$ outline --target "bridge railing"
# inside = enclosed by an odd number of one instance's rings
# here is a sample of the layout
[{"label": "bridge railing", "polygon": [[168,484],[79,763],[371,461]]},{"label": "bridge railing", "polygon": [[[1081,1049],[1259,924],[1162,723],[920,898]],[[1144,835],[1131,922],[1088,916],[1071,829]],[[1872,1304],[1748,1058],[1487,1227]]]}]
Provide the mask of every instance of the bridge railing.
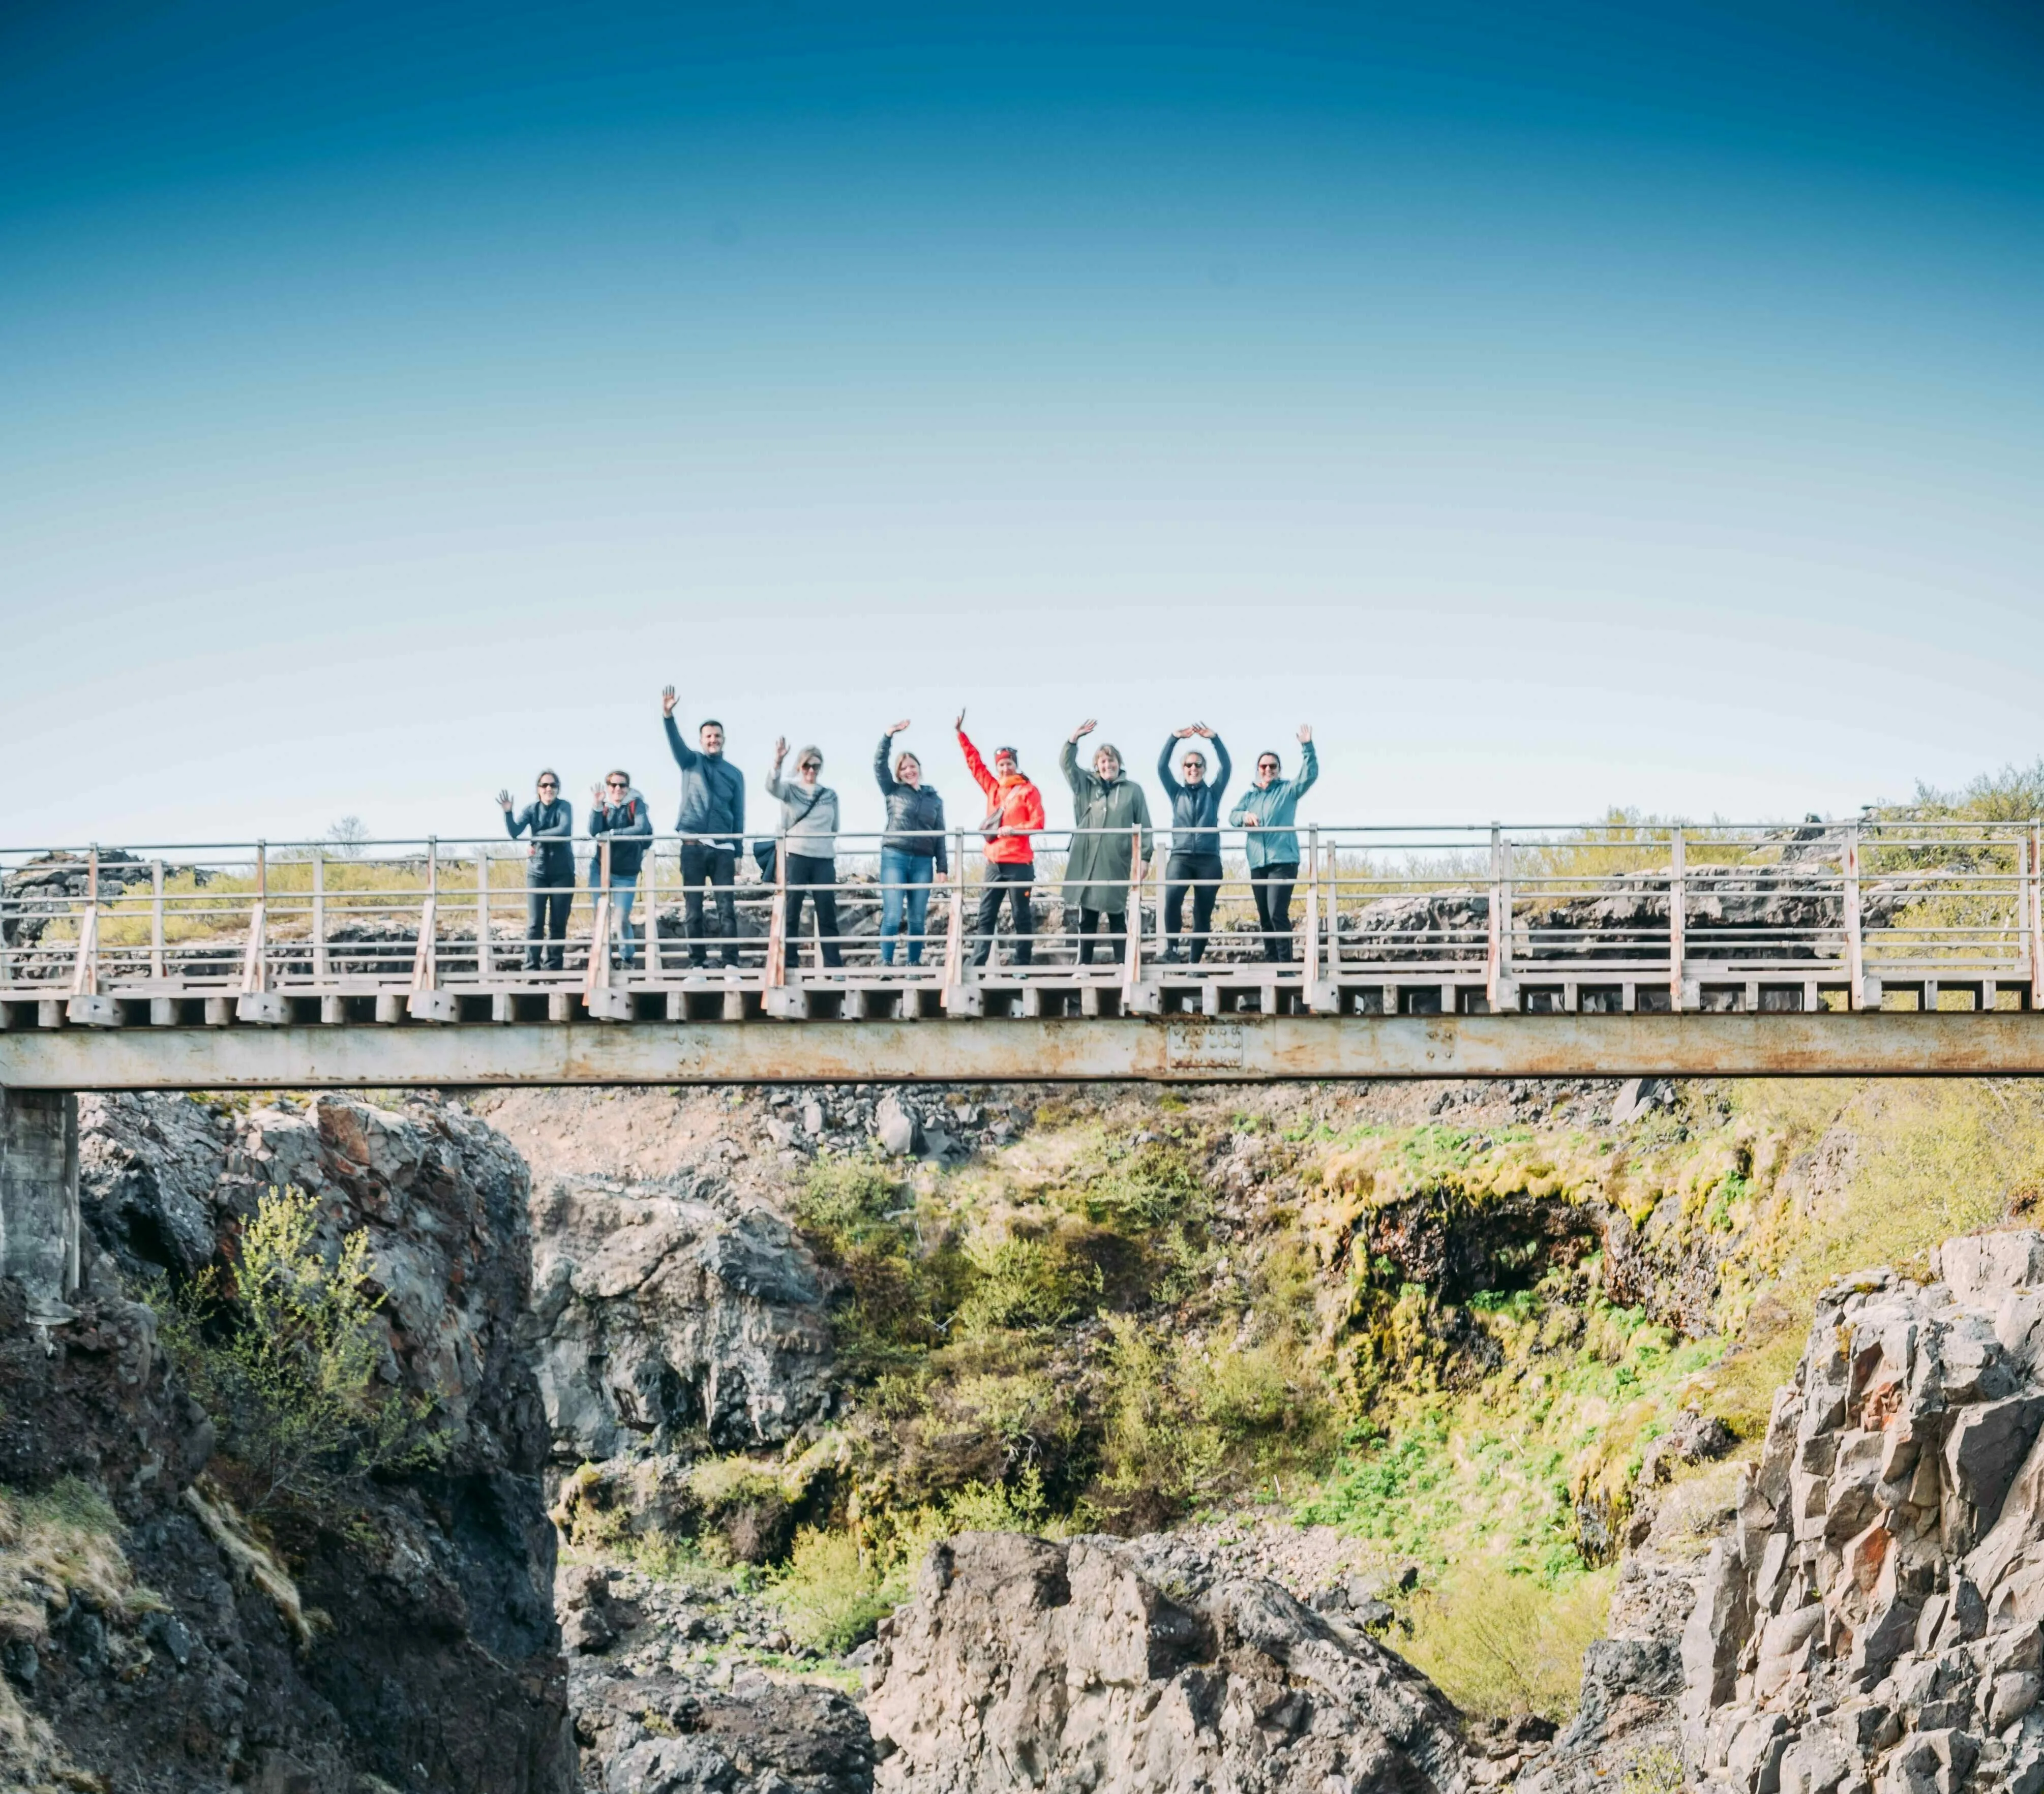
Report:
[{"label": "bridge railing", "polygon": [[[859,1013],[979,1012],[1015,999],[1027,1013],[1243,1006],[1403,1011],[2035,1006],[2040,1002],[2039,825],[1854,821],[1800,824],[1407,828],[1304,824],[1288,831],[1220,829],[1220,867],[1174,859],[1172,830],[1137,831],[1038,832],[1025,936],[1016,932],[1015,893],[992,875],[978,834],[947,836],[947,877],[905,881],[876,834],[841,832],[829,866],[810,866],[774,841],[713,855],[670,836],[564,843],[566,864],[533,859],[524,843],[493,839],[19,850],[0,853],[0,1005],[60,1005],[76,1020],[206,1019],[513,1018],[524,1015],[803,1014],[810,993],[843,998]],[[982,926],[999,898],[994,939]]]}]

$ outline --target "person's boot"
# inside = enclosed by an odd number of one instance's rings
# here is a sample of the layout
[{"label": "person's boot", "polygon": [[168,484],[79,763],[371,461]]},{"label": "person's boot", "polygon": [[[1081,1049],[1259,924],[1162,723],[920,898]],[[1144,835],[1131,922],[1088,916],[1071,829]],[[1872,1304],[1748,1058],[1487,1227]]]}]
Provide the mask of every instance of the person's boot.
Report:
[{"label": "person's boot", "polygon": [[[1174,944],[1168,947],[1158,957],[1157,962],[1162,964],[1178,964],[1185,962]],[[1197,955],[1193,955],[1196,962]]]}]

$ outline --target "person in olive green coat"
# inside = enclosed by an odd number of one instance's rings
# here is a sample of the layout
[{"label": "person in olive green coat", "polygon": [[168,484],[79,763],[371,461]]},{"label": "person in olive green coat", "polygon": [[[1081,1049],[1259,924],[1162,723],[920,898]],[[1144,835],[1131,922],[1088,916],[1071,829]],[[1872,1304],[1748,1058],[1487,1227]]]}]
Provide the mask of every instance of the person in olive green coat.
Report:
[{"label": "person in olive green coat", "polygon": [[1143,790],[1125,777],[1118,750],[1104,744],[1094,754],[1093,771],[1083,770],[1078,764],[1076,743],[1097,725],[1089,718],[1073,733],[1062,750],[1059,763],[1074,797],[1076,830],[1112,832],[1074,835],[1067,863],[1063,900],[1068,914],[1076,906],[1080,916],[1077,958],[1080,965],[1090,963],[1096,932],[1108,948],[1110,964],[1125,957],[1126,918],[1130,901],[1132,830],[1139,827],[1141,866],[1145,874],[1154,851],[1151,820]]}]

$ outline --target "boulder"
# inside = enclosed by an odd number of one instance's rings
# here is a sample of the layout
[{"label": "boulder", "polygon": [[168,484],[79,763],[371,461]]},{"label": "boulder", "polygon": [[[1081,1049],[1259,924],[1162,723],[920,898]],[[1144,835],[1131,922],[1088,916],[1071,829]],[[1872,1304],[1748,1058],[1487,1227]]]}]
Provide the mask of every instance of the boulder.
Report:
[{"label": "boulder", "polygon": [[1455,1710],[1424,1676],[1361,1631],[1331,1624],[1270,1581],[1216,1573],[1204,1555],[1169,1538],[1047,1541],[1010,1535],[966,1534],[933,1550],[922,1569],[913,1602],[885,1623],[869,1676],[866,1709],[876,1749],[875,1788],[990,1794],[1018,1784],[1090,1789],[1096,1794],[1171,1794],[1201,1786],[1297,1794],[1407,1787],[1457,1794],[1473,1786]]}]

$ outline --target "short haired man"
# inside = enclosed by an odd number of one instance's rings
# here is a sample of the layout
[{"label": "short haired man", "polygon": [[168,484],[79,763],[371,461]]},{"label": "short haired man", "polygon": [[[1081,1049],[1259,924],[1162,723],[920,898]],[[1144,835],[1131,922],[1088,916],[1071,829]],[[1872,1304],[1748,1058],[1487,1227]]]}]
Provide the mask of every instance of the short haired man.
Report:
[{"label": "short haired man", "polygon": [[[653,832],[649,808],[642,794],[632,786],[628,773],[614,768],[602,784],[593,789],[590,833],[599,843],[592,863],[591,890],[602,888],[603,840],[609,839],[608,889],[619,939],[623,965],[629,970],[636,962],[631,920],[647,843]],[[649,917],[649,958],[659,970],[657,916]]]},{"label": "short haired man", "polygon": [[1004,895],[1011,900],[1014,933],[1013,964],[1024,966],[1032,963],[1033,928],[1030,898],[1035,876],[1033,841],[1047,822],[1039,789],[1020,771],[1017,751],[1010,746],[997,747],[991,772],[963,730],[964,711],[961,709],[955,721],[957,736],[970,773],[986,797],[989,812],[982,822],[988,871],[975,919],[976,945],[971,963],[984,966],[990,957]]},{"label": "short haired man", "polygon": [[[1222,799],[1232,773],[1227,747],[1215,732],[1202,723],[1178,729],[1165,743],[1158,763],[1158,776],[1170,802],[1175,832],[1166,867],[1163,918],[1167,946],[1161,958],[1168,963],[1179,961],[1178,939],[1185,897],[1191,891],[1193,927],[1186,956],[1193,964],[1201,961],[1208,941],[1212,918],[1224,874],[1217,828]],[[1197,736],[1212,743],[1218,763],[1217,777],[1208,782],[1204,754],[1196,747],[1186,747],[1180,758],[1182,782],[1173,777],[1171,762],[1174,744]]]},{"label": "short haired man", "polygon": [[526,970],[542,970],[542,946],[544,942],[544,970],[563,970],[565,938],[575,885],[572,806],[560,797],[559,777],[550,769],[541,771],[536,782],[536,801],[513,816],[513,801],[507,789],[497,794],[511,838],[528,833],[528,925],[524,964]]},{"label": "short haired man", "polygon": [[1302,749],[1302,770],[1293,779],[1283,779],[1280,757],[1272,750],[1258,755],[1254,783],[1244,793],[1230,816],[1231,824],[1247,829],[1245,847],[1266,958],[1275,962],[1289,962],[1292,955],[1291,901],[1299,872],[1300,848],[1293,828],[1298,802],[1317,779],[1317,759],[1311,725],[1301,725],[1297,734]]},{"label": "short haired man", "polygon": [[714,887],[723,966],[734,968],[739,962],[737,924],[733,889],[736,859],[744,832],[744,782],[741,774],[724,758],[725,732],[720,722],[707,719],[699,726],[697,750],[686,746],[674,720],[677,691],[670,684],[662,691],[663,720],[670,749],[682,772],[682,797],[676,828],[681,836],[680,863],[684,894],[684,924],[691,968],[705,965],[704,899],[705,887]]}]

